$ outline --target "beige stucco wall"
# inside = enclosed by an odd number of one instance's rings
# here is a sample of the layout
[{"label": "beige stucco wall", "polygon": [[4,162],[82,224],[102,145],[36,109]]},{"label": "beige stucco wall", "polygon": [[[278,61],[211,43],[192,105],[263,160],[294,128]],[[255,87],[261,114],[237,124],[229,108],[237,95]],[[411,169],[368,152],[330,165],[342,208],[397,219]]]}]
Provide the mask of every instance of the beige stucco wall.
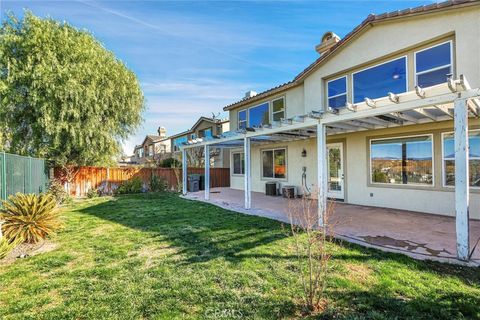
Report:
[{"label": "beige stucco wall", "polygon": [[[243,107],[240,107],[229,111],[230,127],[231,131],[237,130],[238,126],[238,112],[245,109],[252,107],[284,97],[285,101],[286,114],[286,118],[292,117],[296,115],[304,114],[304,94],[303,85],[299,85],[288,90],[280,94],[269,97]],[[272,112],[270,104],[270,116]]]},{"label": "beige stucco wall", "polygon": [[[454,188],[443,187],[441,144],[441,132],[452,132],[453,125],[452,121],[436,123],[408,126],[378,130],[372,130],[340,135],[328,136],[328,143],[343,142],[344,146],[345,202],[354,204],[385,207],[454,216]],[[434,185],[422,187],[407,185],[379,185],[370,183],[369,152],[369,140],[373,139],[414,135],[418,134],[433,134],[434,148]],[[277,181],[283,185],[294,185],[301,188],[301,181],[302,167],[307,166],[307,185],[311,190],[315,189],[317,173],[316,150],[316,139],[259,146],[252,146],[251,157],[252,179],[252,191],[265,193],[265,183],[270,180]],[[287,147],[287,179],[261,179],[261,150],[271,147]],[[480,189],[471,188],[470,214],[473,218],[480,219]],[[244,190],[244,176],[231,175],[231,188]],[[480,124],[479,120],[471,120],[471,129],[478,129]],[[304,147],[307,151],[307,158],[300,157]]]},{"label": "beige stucco wall", "polygon": [[[349,203],[402,209],[446,215],[454,215],[454,189],[442,187],[441,132],[452,131],[453,126],[452,121],[438,123],[409,126],[371,131],[365,131],[343,135],[329,136],[329,142],[344,141],[345,177],[345,201]],[[287,118],[314,110],[321,110],[325,104],[325,80],[330,78],[347,74],[392,58],[407,55],[408,65],[408,90],[414,90],[414,55],[415,51],[445,40],[453,40],[454,72],[455,78],[464,73],[472,87],[480,87],[480,6],[465,8],[378,23],[372,27],[368,27],[363,33],[351,41],[306,78],[303,83],[273,97],[269,97],[250,106],[256,105],[282,95],[286,96]],[[434,141],[434,187],[392,186],[373,185],[369,183],[368,139],[376,137],[409,135],[418,133],[432,133]],[[307,178],[309,188],[316,182],[317,171],[316,156],[316,142],[312,140],[276,144],[270,146],[252,147],[252,191],[264,192],[266,180],[261,178],[261,149],[275,146],[287,148],[288,177],[285,181],[278,180],[283,185],[301,186],[302,167],[307,166]],[[472,189],[470,206],[472,218],[480,219],[480,190]],[[231,187],[237,189],[243,189],[245,177],[231,175]],[[237,126],[237,112],[246,106],[229,111],[233,131]],[[471,119],[471,125],[480,126],[478,119]],[[300,157],[304,147],[307,151],[307,158]],[[351,87],[348,95],[351,102]],[[348,86],[352,85],[349,78]]]},{"label": "beige stucco wall", "polygon": [[480,86],[480,7],[476,6],[443,13],[423,15],[416,17],[399,19],[387,22],[380,23],[372,27],[367,28],[362,34],[347,44],[324,63],[314,72],[304,80],[305,111],[320,110],[325,103],[324,98],[324,79],[345,74],[360,68],[364,68],[390,58],[406,54],[408,60],[409,90],[414,89],[413,74],[413,51],[438,40],[451,37],[454,41],[454,76],[465,74],[471,85],[476,87]]}]

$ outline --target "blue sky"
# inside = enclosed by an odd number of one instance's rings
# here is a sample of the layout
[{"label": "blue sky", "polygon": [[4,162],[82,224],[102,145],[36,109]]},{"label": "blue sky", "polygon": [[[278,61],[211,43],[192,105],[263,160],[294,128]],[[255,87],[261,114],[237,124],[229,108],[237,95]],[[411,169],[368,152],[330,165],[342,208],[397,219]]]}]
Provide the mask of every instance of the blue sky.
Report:
[{"label": "blue sky", "polygon": [[238,100],[249,90],[262,91],[290,80],[318,57],[314,49],[324,32],[332,31],[343,37],[371,13],[379,13],[431,3],[431,1],[249,1],[242,2],[198,1],[67,1],[22,1],[0,0],[2,20],[7,10],[21,16],[25,7],[42,17],[49,16],[69,23],[80,29],[87,29],[132,70],[137,74],[146,98],[146,109],[142,126],[124,144],[124,151],[131,155],[134,145],[140,143],[146,134],[154,134],[159,126],[166,126],[168,134],[174,134],[190,128],[200,115],[210,116],[214,113],[226,117],[222,110],[223,106]]}]

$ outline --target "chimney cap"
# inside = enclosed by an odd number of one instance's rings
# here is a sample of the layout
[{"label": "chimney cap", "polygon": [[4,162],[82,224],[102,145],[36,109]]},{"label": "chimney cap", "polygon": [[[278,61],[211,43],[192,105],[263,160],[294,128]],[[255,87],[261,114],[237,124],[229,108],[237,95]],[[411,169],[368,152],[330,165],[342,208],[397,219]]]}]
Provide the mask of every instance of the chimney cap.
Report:
[{"label": "chimney cap", "polygon": [[342,39],[332,31],[326,31],[321,38],[321,43],[316,46],[315,50],[321,55],[327,51]]}]

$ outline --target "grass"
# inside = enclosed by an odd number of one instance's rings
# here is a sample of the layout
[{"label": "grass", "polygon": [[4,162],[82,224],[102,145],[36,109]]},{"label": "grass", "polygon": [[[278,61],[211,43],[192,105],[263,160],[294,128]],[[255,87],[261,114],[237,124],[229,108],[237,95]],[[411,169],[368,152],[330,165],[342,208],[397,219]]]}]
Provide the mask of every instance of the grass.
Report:
[{"label": "grass", "polygon": [[[178,319],[270,319],[299,318],[301,314],[301,298],[292,241],[280,223],[266,219],[234,213],[207,204],[185,200],[173,194],[148,194],[94,199],[76,202],[64,210],[65,228],[52,240],[60,244],[56,250],[0,267],[0,319]],[[480,270],[431,262],[416,261],[402,255],[390,254],[349,244],[335,244],[330,247],[334,255],[327,296],[329,308],[317,319],[445,319],[480,318]]]}]

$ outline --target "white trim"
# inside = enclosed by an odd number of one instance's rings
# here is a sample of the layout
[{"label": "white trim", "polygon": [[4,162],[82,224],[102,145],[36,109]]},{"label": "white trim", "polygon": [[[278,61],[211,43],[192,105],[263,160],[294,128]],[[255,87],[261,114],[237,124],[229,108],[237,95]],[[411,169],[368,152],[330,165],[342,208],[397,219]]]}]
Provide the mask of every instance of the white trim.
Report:
[{"label": "white trim", "polygon": [[[284,181],[288,181],[288,149],[285,145],[285,147],[280,147],[270,148],[260,149],[260,154],[261,176],[261,180],[271,180]],[[276,178],[275,175],[275,151],[277,151],[278,150],[284,150],[285,152],[285,177],[283,178]],[[266,177],[264,176],[263,167],[263,152],[265,152],[266,151],[272,151],[272,164],[273,176],[271,177]]]},{"label": "white trim", "polygon": [[[271,124],[274,120],[274,115],[279,113],[283,113],[284,116],[282,117],[283,119],[286,118],[286,101],[285,96],[281,96],[281,97],[274,99],[273,99],[270,101],[271,105]],[[279,100],[283,100],[283,109],[275,112],[273,108],[273,103]]]},{"label": "white trim", "polygon": [[[377,138],[369,139],[369,165],[368,172],[370,179],[370,184],[373,186],[377,185],[382,186],[399,186],[403,188],[410,186],[420,187],[427,188],[435,188],[435,164],[434,141],[434,137],[432,133],[425,133],[427,134],[408,135],[404,136],[400,136],[381,138]],[[380,141],[400,139],[419,137],[426,137],[426,136],[430,137],[432,158],[432,184],[428,184],[410,183],[405,184],[401,183],[397,184],[387,183],[373,182],[372,169],[372,141]]]},{"label": "white trim", "polygon": [[[352,94],[351,99],[352,103],[361,103],[361,101],[359,102],[355,102],[354,83],[354,75],[367,70],[386,64],[400,59],[405,58],[405,86],[406,90],[403,92],[399,92],[395,94],[398,94],[410,91],[409,90],[409,85],[408,87],[409,82],[408,77],[409,79],[408,64],[408,57],[407,55],[403,55],[380,63],[362,69],[351,73],[351,90]],[[367,97],[372,99],[376,99],[379,97],[375,98]],[[389,95],[386,91],[385,96]]]},{"label": "white trim", "polygon": [[[420,75],[439,70],[448,67],[450,67],[450,71],[453,75],[455,74],[454,70],[454,66],[453,59],[454,61],[453,52],[453,42],[452,40],[449,40],[442,42],[432,46],[416,51],[415,51],[413,55],[414,59],[413,63],[414,71],[414,84],[416,87],[418,82],[417,79],[418,75]],[[445,44],[447,43],[451,44],[450,45],[450,64],[436,67],[426,70],[419,72],[417,72],[417,68],[416,64],[417,60],[417,54]]]},{"label": "white trim", "polygon": [[[237,110],[237,129],[240,129],[240,124],[241,122],[245,122],[245,128],[247,127],[248,123],[248,109]],[[245,120],[240,120],[240,114],[241,112],[245,112]]]},{"label": "white trim", "polygon": [[[441,135],[441,149],[442,171],[442,187],[450,189],[454,189],[456,185],[447,185],[446,182],[445,160],[453,161],[455,161],[455,159],[445,159],[444,154],[444,139],[445,135],[450,134],[454,139],[454,132],[452,131],[448,131],[446,132],[442,132]],[[470,138],[472,132],[480,132],[480,129],[471,129],[473,130],[468,130],[469,138]],[[469,155],[469,160],[480,160],[480,157],[470,157]],[[480,186],[473,186],[469,185],[470,190],[471,189],[480,189]],[[469,183],[470,185],[470,180]]]},{"label": "white trim", "polygon": [[[327,169],[328,167],[327,174],[327,188],[326,190],[327,196],[331,198],[345,200],[345,167],[344,146],[344,142],[337,142],[335,143],[327,143],[326,146],[327,152],[326,150],[327,156],[326,160],[327,162]],[[341,174],[343,176],[339,177],[342,182],[339,183],[341,187],[341,191],[330,191],[329,181],[330,179],[330,165],[329,150],[334,148],[338,148],[340,152]],[[340,195],[340,197],[337,196]]]},{"label": "white trim", "polygon": [[[326,104],[328,109],[333,109],[333,108],[329,106],[329,99],[338,97],[346,95],[346,101],[348,104],[348,92],[350,88],[349,89],[348,78],[347,74],[342,76],[326,81],[326,97],[327,95]],[[345,78],[345,92],[343,93],[331,96],[329,96],[328,89],[329,83],[343,78]]]},{"label": "white trim", "polygon": [[[241,166],[240,170],[241,168],[242,173],[238,174],[239,173],[235,173],[234,160],[234,155],[236,154],[243,155],[244,161],[245,164],[245,155],[243,151],[232,151],[231,154],[231,164],[230,166],[232,170],[231,171],[231,175],[234,176],[243,177],[245,172],[245,168]],[[241,157],[240,160],[241,162]]]}]

